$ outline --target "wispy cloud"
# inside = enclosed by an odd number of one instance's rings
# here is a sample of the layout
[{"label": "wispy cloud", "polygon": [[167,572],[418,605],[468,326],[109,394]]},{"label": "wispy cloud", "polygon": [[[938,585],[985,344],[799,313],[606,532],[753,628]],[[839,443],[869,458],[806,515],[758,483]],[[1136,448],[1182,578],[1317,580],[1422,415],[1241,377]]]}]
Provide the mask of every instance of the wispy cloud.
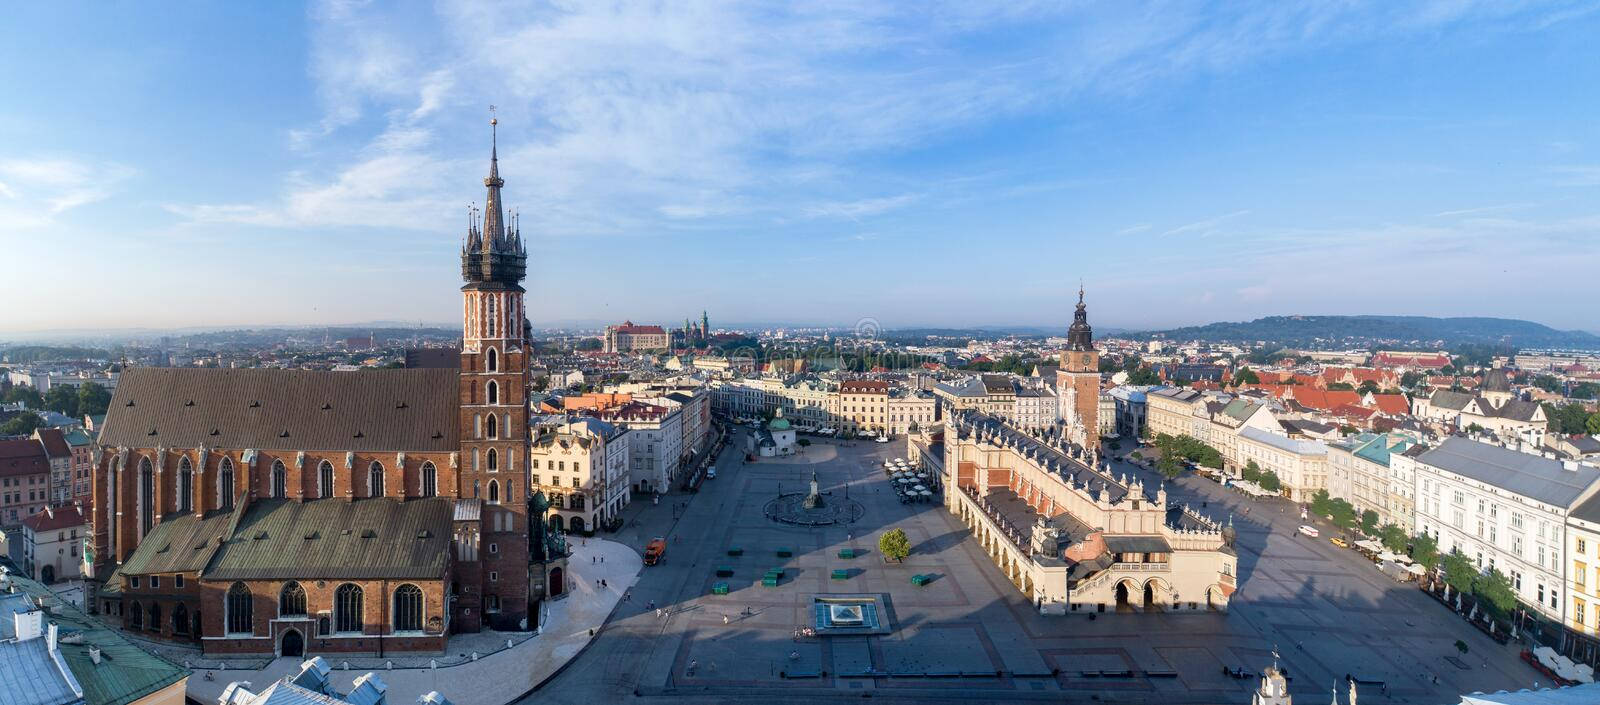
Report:
[{"label": "wispy cloud", "polygon": [[1116,231],[1115,235],[1127,235],[1134,234],[1150,230],[1153,226],[1148,223],[1141,223],[1126,227]]},{"label": "wispy cloud", "polygon": [[816,218],[841,217],[854,220],[862,217],[880,214],[905,207],[919,200],[920,196],[916,194],[904,194],[895,196],[856,200],[852,201],[817,203],[803,209],[806,216]]},{"label": "wispy cloud", "polygon": [[0,229],[21,229],[47,226],[56,222],[57,217],[71,210],[109,198],[136,172],[130,167],[118,163],[86,161],[68,158],[50,157],[46,158],[0,158]]},{"label": "wispy cloud", "polygon": [[1215,232],[1218,226],[1227,221],[1250,214],[1250,210],[1241,210],[1197,221],[1178,226],[1165,231],[1159,234],[1163,237],[1171,236],[1194,232],[1199,232],[1202,236],[1209,235]]},{"label": "wispy cloud", "polygon": [[1555,175],[1557,185],[1568,186],[1593,186],[1600,185],[1600,165],[1564,165],[1550,168],[1550,172]]},{"label": "wispy cloud", "polygon": [[1525,203],[1513,203],[1445,211],[1434,214],[1434,217],[1456,217],[1470,215],[1476,215],[1524,209],[1534,207],[1539,204],[1523,202]]}]

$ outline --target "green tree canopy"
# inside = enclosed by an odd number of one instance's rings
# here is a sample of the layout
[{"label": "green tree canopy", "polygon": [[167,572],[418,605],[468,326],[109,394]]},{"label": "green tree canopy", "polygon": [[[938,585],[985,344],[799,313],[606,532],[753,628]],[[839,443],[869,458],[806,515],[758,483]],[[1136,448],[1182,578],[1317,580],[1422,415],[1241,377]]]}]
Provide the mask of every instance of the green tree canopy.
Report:
[{"label": "green tree canopy", "polygon": [[1332,511],[1332,501],[1327,489],[1319,489],[1313,495],[1310,504],[1310,509],[1312,513],[1318,516],[1326,518],[1330,516]]},{"label": "green tree canopy", "polygon": [[36,413],[29,411],[25,411],[13,417],[0,426],[0,435],[27,435],[44,425],[43,419]]},{"label": "green tree canopy", "polygon": [[1376,393],[1380,391],[1379,385],[1373,380],[1365,380],[1355,390],[1364,395],[1368,393]]},{"label": "green tree canopy", "polygon": [[1402,553],[1406,550],[1407,537],[1403,529],[1393,524],[1386,524],[1379,528],[1377,535],[1385,548],[1394,553]]},{"label": "green tree canopy", "polygon": [[1342,498],[1334,498],[1330,504],[1330,521],[1344,530],[1352,530],[1358,521],[1355,508],[1346,500]]},{"label": "green tree canopy", "polygon": [[29,409],[37,409],[44,408],[43,396],[31,386],[13,386],[6,394],[3,400],[7,403],[23,402]]},{"label": "green tree canopy", "polygon": [[77,417],[78,399],[77,390],[67,385],[58,384],[51,387],[44,397],[44,408],[71,417]]},{"label": "green tree canopy", "polygon": [[1242,477],[1247,481],[1259,484],[1261,477],[1261,469],[1255,460],[1250,460],[1241,472]]},{"label": "green tree canopy", "polygon": [[1412,551],[1411,556],[1414,561],[1431,572],[1437,568],[1440,562],[1440,558],[1437,541],[1427,534],[1418,534],[1412,538]]},{"label": "green tree canopy", "polygon": [[886,559],[898,561],[908,556],[911,549],[909,538],[903,529],[895,528],[881,534],[878,542],[879,550]]},{"label": "green tree canopy", "polygon": [[1600,412],[1595,413],[1590,415],[1585,424],[1587,432],[1592,435],[1600,435]]},{"label": "green tree canopy", "polygon": [[1262,473],[1259,484],[1264,489],[1271,492],[1279,492],[1282,487],[1282,483],[1279,477],[1273,471],[1269,470]]},{"label": "green tree canopy", "polygon": [[1558,406],[1545,401],[1542,405],[1548,421],[1549,429],[1557,433],[1567,434],[1588,433],[1587,425],[1590,413],[1580,404],[1574,402]]},{"label": "green tree canopy", "polygon": [[1445,583],[1459,592],[1470,593],[1478,576],[1478,572],[1469,558],[1457,550],[1452,550],[1452,552],[1444,556],[1442,560]]},{"label": "green tree canopy", "polygon": [[1510,614],[1516,604],[1516,595],[1505,575],[1501,573],[1496,569],[1491,569],[1488,574],[1479,578],[1475,586],[1475,593],[1483,602],[1487,603],[1495,617],[1503,618]]},{"label": "green tree canopy", "polygon": [[1373,535],[1376,531],[1380,517],[1376,511],[1369,509],[1361,513],[1360,523],[1362,532],[1367,535]]},{"label": "green tree canopy", "polygon": [[1233,385],[1248,384],[1260,384],[1261,382],[1258,374],[1246,367],[1240,367],[1235,373],[1233,380]]}]

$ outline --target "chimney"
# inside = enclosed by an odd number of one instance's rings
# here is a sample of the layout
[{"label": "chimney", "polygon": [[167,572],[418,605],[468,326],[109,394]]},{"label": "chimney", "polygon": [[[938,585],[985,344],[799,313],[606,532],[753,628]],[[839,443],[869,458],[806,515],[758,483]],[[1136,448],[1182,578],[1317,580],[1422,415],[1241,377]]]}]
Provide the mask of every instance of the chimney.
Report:
[{"label": "chimney", "polygon": [[1573,460],[1563,460],[1562,465],[1563,469],[1570,472],[1577,472],[1579,465],[1578,461]]},{"label": "chimney", "polygon": [[101,649],[97,646],[90,646],[88,651],[91,662],[95,665],[99,665],[101,661]]}]

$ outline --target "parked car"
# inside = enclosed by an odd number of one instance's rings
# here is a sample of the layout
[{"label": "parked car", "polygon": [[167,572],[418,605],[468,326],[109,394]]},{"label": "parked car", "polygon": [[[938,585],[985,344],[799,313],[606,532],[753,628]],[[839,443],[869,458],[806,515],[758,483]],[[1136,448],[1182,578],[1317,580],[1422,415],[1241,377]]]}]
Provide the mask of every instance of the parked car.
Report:
[{"label": "parked car", "polygon": [[1320,531],[1316,528],[1310,525],[1302,525],[1297,529],[1300,533],[1313,538],[1320,536]]},{"label": "parked car", "polygon": [[1332,544],[1341,548],[1349,548],[1349,543],[1342,537],[1335,536],[1329,539]]},{"label": "parked car", "polygon": [[716,468],[713,466],[707,468],[706,475],[706,479],[715,479],[717,476]]}]

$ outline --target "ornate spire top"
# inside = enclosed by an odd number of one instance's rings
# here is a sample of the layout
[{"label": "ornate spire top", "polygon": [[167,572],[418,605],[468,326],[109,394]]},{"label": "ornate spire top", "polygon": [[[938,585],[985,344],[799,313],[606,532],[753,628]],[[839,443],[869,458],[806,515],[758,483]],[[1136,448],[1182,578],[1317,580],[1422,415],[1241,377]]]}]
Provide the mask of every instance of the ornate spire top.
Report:
[{"label": "ornate spire top", "polygon": [[[505,182],[498,173],[497,133],[498,118],[491,115],[491,162],[488,176],[483,180],[487,191],[486,202],[481,210],[473,207],[466,244],[463,250],[463,278],[470,283],[495,282],[514,285],[525,277],[525,250],[520,238],[519,223],[513,211],[512,219],[508,221],[503,210],[501,190]],[[495,113],[496,107],[490,106],[491,114]]]},{"label": "ornate spire top", "polygon": [[1079,299],[1074,314],[1074,320],[1069,329],[1068,336],[1069,348],[1074,351],[1089,351],[1093,349],[1092,338],[1092,330],[1087,321],[1086,306],[1084,300],[1084,289],[1080,281]]}]

